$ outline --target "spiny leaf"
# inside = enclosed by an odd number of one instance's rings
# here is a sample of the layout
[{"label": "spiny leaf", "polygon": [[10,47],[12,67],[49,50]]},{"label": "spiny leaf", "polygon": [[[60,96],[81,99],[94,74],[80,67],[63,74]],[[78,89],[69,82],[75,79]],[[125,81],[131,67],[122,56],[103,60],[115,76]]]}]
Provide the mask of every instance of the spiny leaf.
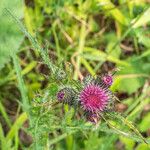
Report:
[{"label": "spiny leaf", "polygon": [[28,37],[32,44],[35,49],[39,51],[42,57],[45,64],[47,64],[47,65],[51,71],[52,71],[53,75],[57,75],[59,76],[61,74],[63,78],[66,76],[66,73],[62,70],[56,66],[51,62],[47,53],[47,50],[42,48],[39,44],[36,38],[33,37],[26,29],[20,20],[13,14],[12,13],[9,9],[5,9],[5,10],[9,15],[10,16],[12,17],[19,27],[22,32]]},{"label": "spiny leaf", "polygon": [[122,123],[128,127],[132,130],[133,130],[134,133],[147,144],[147,141],[146,140],[141,134],[138,130],[133,124],[133,123],[122,116],[120,114],[116,113],[113,115],[109,113],[106,113],[110,116],[112,116],[122,121]]}]

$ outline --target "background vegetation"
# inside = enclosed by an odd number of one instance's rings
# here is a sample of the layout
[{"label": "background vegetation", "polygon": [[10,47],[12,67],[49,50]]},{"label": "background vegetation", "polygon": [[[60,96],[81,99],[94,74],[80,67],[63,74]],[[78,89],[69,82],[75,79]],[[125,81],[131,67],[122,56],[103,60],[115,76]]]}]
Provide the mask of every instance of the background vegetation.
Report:
[{"label": "background vegetation", "polygon": [[[2,150],[35,149],[44,150],[48,149],[69,150],[124,150],[149,150],[148,144],[143,143],[141,136],[136,129],[139,130],[149,143],[150,129],[150,79],[150,0],[59,0],[27,0],[23,1],[17,0],[1,0],[0,9],[0,108],[0,146]],[[96,75],[106,72],[111,72],[117,68],[119,70],[115,76],[113,86],[111,87],[112,91],[116,92],[116,96],[120,99],[121,103],[115,103],[115,111],[122,113],[122,118],[116,114],[112,114],[112,117],[107,120],[116,127],[109,127],[106,121],[101,120],[100,124],[96,127],[92,126],[82,117],[78,114],[74,118],[74,110],[67,106],[55,105],[56,100],[55,96],[59,86],[74,79],[80,79],[87,74]],[[64,74],[63,69],[67,75],[67,81],[60,81]],[[126,119],[133,122],[135,129]],[[132,131],[137,133],[135,137]],[[23,22],[24,26],[20,23]],[[16,16],[15,18],[11,14]]]}]

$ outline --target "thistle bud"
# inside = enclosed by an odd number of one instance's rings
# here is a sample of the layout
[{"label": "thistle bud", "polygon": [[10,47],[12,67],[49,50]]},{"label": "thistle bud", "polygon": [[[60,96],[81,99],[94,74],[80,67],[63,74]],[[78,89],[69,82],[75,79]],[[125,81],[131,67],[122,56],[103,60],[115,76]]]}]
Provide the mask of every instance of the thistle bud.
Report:
[{"label": "thistle bud", "polygon": [[76,94],[75,90],[71,88],[66,87],[62,89],[57,93],[57,98],[59,102],[61,102],[65,104],[72,105],[77,105]]}]

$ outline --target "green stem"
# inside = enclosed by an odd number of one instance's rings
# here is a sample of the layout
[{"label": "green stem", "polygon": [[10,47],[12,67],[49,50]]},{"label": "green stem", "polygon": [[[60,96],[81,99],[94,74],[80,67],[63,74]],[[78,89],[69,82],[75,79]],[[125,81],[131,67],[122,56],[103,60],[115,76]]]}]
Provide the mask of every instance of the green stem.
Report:
[{"label": "green stem", "polygon": [[53,33],[56,46],[56,50],[58,59],[58,62],[60,62],[60,57],[61,59],[60,53],[60,49],[59,42],[56,31],[56,24],[55,22],[52,29]]},{"label": "green stem", "polygon": [[81,59],[81,55],[83,52],[84,47],[85,43],[86,33],[86,25],[84,24],[82,24],[80,32],[80,36],[79,41],[78,51],[76,52],[78,52],[77,61],[76,60],[77,64],[77,70],[76,70],[74,75],[74,79],[78,79],[78,72],[80,71]]},{"label": "green stem", "polygon": [[19,89],[21,93],[21,96],[23,105],[22,105],[25,112],[28,112],[29,110],[29,100],[27,94],[27,90],[24,83],[21,72],[21,66],[20,65],[17,57],[16,54],[12,53],[12,57],[14,65],[14,66],[17,76]]},{"label": "green stem", "polygon": [[35,49],[38,50],[39,54],[40,53],[43,60],[46,65],[47,63],[47,65],[54,75],[56,75],[54,74],[59,71],[61,72],[65,72],[59,68],[51,62],[47,53],[45,49],[41,48],[41,47],[38,42],[37,39],[32,36],[27,30],[19,19],[11,13],[12,12],[8,9],[6,9],[6,13],[11,16],[18,25],[21,30],[28,38],[32,44]]},{"label": "green stem", "polygon": [[1,100],[0,98],[0,111],[6,122],[9,127],[11,127],[11,122],[5,110],[5,107],[2,105]]}]

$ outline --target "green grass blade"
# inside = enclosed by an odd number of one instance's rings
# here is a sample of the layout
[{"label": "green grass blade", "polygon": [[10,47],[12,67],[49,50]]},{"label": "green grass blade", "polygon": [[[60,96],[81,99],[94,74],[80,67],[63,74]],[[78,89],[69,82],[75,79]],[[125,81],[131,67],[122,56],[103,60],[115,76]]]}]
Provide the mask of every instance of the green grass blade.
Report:
[{"label": "green grass blade", "polygon": [[101,6],[104,12],[112,15],[116,21],[117,21],[123,25],[128,25],[128,22],[126,18],[121,11],[117,8],[115,8],[115,5],[109,0],[98,0],[100,8]]},{"label": "green grass blade", "polygon": [[7,141],[12,140],[15,136],[16,134],[23,124],[27,119],[27,112],[26,114],[25,112],[21,114],[17,119],[8,133],[7,132],[6,139]]},{"label": "green grass blade", "polygon": [[21,73],[21,67],[19,63],[19,61],[16,54],[12,53],[12,57],[14,65],[14,66],[17,76],[19,89],[21,93],[22,101],[23,105],[22,105],[24,110],[27,112],[28,112],[29,108],[29,100],[27,94],[27,90],[24,83]]},{"label": "green grass blade", "polygon": [[102,61],[106,61],[107,60],[111,62],[115,63],[119,65],[126,66],[130,66],[130,64],[122,60],[119,60],[119,59],[112,56],[108,54],[107,54],[104,52],[94,48],[89,47],[85,47],[84,49],[84,53],[83,57],[90,60]]},{"label": "green grass blade", "polygon": [[86,33],[86,25],[84,24],[83,23],[81,27],[80,34],[79,43],[77,51],[78,54],[76,62],[77,64],[77,69],[74,74],[74,79],[77,79],[78,77],[78,71],[80,71],[81,59],[81,55],[83,51],[85,43]]},{"label": "green grass blade", "polygon": [[[133,28],[137,28],[141,26],[143,26],[148,23],[150,22],[150,16],[149,18],[150,14],[150,8],[146,9],[142,15],[142,17],[141,15],[137,22],[133,25]],[[134,21],[134,20],[133,19],[133,21]]]},{"label": "green grass blade", "polygon": [[0,101],[0,111],[8,126],[11,127],[11,122],[6,112],[5,108],[1,102],[1,98]]}]

